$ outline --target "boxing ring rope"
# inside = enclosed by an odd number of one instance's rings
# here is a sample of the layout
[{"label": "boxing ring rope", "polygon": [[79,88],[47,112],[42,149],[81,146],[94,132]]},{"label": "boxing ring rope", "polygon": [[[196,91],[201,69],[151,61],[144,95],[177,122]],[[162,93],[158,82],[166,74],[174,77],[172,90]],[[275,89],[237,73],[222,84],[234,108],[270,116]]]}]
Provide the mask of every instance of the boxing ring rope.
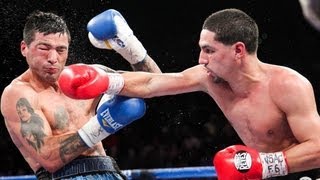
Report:
[{"label": "boxing ring rope", "polygon": [[[156,179],[172,179],[193,178],[211,178],[216,177],[216,172],[214,167],[210,166],[200,166],[198,167],[190,167],[172,168],[168,168],[146,169],[141,169],[125,170],[121,171],[127,176],[128,180],[132,180],[137,179],[143,175],[149,175],[155,178]],[[33,175],[26,175],[22,176],[0,176],[0,180],[36,180],[36,177]]]}]

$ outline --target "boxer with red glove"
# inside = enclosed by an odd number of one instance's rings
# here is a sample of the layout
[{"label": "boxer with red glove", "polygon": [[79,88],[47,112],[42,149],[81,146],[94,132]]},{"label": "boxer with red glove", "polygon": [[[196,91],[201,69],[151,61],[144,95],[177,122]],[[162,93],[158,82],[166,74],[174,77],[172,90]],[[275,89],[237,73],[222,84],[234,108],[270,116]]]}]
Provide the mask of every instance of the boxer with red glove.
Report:
[{"label": "boxer with red glove", "polygon": [[97,67],[92,65],[80,64],[74,64],[69,66],[68,66],[62,71],[58,80],[58,83],[62,92],[69,97],[76,99],[86,99],[95,98],[104,93],[109,94],[118,94],[124,86],[124,82],[123,78],[120,74],[116,73],[107,73],[103,70]]},{"label": "boxer with red glove", "polygon": [[257,180],[264,179],[272,177],[280,176],[284,176],[288,174],[288,168],[285,155],[283,152],[265,153],[258,152],[255,150],[246,146],[240,145],[234,145],[226,148],[216,153],[216,154],[213,160],[213,163],[217,173],[218,180]]},{"label": "boxer with red glove", "polygon": [[111,134],[112,134],[134,121],[140,118],[144,115],[146,107],[143,99],[139,98],[132,98],[121,96],[114,96],[122,89],[124,82],[122,76],[116,73],[107,73],[96,65],[74,64],[65,68],[60,75],[58,82],[61,90],[66,95],[75,99],[85,99],[96,98],[105,93],[101,98],[96,111],[97,111],[96,115],[89,120],[82,128],[78,130],[78,134],[87,146],[91,147]]}]

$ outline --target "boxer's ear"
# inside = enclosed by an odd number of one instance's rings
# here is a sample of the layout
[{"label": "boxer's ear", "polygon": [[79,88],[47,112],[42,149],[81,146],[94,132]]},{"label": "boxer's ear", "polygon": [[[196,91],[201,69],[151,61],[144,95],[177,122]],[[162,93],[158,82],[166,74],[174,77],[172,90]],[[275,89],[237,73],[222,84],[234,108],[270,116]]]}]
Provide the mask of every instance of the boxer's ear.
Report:
[{"label": "boxer's ear", "polygon": [[244,55],[246,51],[246,48],[244,43],[240,42],[236,42],[234,45],[234,51],[236,59],[242,59],[242,58]]},{"label": "boxer's ear", "polygon": [[26,43],[24,42],[26,41],[21,41],[20,46],[20,50],[22,55],[25,57],[27,52],[26,52],[28,47]]}]

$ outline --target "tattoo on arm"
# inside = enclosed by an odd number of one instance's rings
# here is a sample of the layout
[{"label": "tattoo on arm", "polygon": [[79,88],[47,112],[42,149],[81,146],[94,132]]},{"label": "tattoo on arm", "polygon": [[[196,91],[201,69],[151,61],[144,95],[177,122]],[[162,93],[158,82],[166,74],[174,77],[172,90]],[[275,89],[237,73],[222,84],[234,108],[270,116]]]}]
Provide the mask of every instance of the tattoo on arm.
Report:
[{"label": "tattoo on arm", "polygon": [[144,60],[135,64],[132,64],[131,66],[134,71],[140,71],[156,73],[161,73],[161,70],[154,60],[149,56],[147,55]]},{"label": "tattoo on arm", "polygon": [[103,70],[108,73],[114,73],[117,71],[115,70],[114,70],[106,66],[99,64],[93,64],[92,66],[99,68]]},{"label": "tattoo on arm", "polygon": [[37,114],[34,111],[34,110],[29,102],[26,98],[21,98],[17,101],[16,106],[16,108],[18,115],[20,119],[21,125],[20,134],[21,132],[22,137],[24,137],[30,146],[31,146],[38,152],[40,152],[41,148],[44,143],[44,139],[46,135],[44,131],[44,122],[42,118]]},{"label": "tattoo on arm", "polygon": [[152,68],[153,69],[151,65],[148,63],[147,63],[148,61],[146,60],[144,60],[138,63],[134,64],[131,65],[134,71],[139,71],[152,72]]},{"label": "tattoo on arm", "polygon": [[[88,147],[87,146],[82,140],[78,134],[77,133],[67,138],[60,143],[60,156],[61,160],[65,163],[68,162],[69,157],[74,155],[83,152],[84,149]],[[77,153],[78,151],[79,153]]]}]

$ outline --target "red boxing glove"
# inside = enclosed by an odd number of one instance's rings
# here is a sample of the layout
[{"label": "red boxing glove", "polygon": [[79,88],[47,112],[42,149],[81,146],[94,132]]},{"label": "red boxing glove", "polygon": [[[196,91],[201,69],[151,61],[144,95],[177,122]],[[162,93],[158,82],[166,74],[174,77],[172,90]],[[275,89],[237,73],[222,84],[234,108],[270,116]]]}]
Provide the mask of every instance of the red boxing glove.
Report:
[{"label": "red boxing glove", "polygon": [[101,69],[96,67],[84,64],[72,64],[74,65],[67,66],[61,73],[59,78],[58,83],[62,92],[69,97],[76,99],[89,99],[97,97],[104,93],[112,94],[116,94],[120,92],[124,84],[124,80],[120,74],[112,73],[107,73]]},{"label": "red boxing glove", "polygon": [[288,174],[288,169],[284,153],[283,152],[267,153],[260,153],[255,150],[245,146],[241,145],[234,145],[226,148],[218,152],[215,156],[213,161],[217,174],[219,180],[259,180],[272,177],[279,176],[283,176]]}]

